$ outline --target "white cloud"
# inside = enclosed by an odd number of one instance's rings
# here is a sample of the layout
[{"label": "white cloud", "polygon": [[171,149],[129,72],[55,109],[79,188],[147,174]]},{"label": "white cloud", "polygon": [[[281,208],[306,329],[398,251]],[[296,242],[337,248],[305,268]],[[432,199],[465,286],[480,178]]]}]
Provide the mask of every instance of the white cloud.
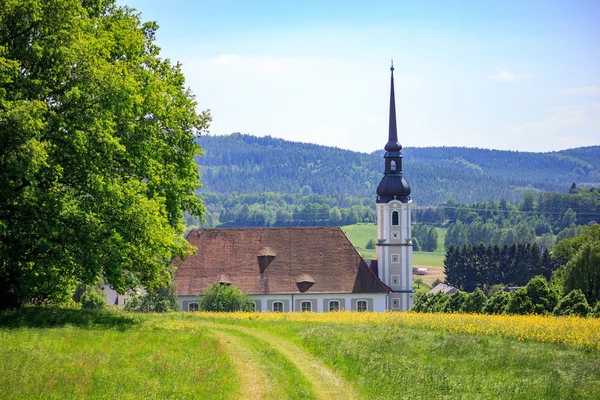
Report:
[{"label": "white cloud", "polygon": [[600,95],[600,87],[596,86],[587,86],[583,87],[578,87],[566,89],[559,92],[559,93],[564,94],[572,94],[585,95],[596,96]]},{"label": "white cloud", "polygon": [[514,74],[507,71],[499,67],[495,67],[497,72],[496,74],[489,77],[487,78],[491,80],[502,81],[513,81],[517,78]]},{"label": "white cloud", "polygon": [[580,146],[597,145],[600,134],[600,103],[590,103],[581,105],[571,105],[555,107],[546,119],[538,121],[509,126],[509,136],[514,135],[511,139],[521,144],[515,148],[524,150],[528,147],[534,148],[540,151],[546,151],[569,148]]}]

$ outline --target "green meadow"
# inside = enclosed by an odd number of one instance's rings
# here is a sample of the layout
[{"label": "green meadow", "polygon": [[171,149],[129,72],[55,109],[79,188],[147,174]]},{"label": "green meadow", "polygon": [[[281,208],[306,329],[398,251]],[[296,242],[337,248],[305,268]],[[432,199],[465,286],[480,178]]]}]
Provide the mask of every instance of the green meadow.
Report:
[{"label": "green meadow", "polygon": [[89,312],[51,308],[28,308],[22,311],[0,313],[0,399],[137,399],[141,398],[206,399],[385,399],[466,398],[489,399],[593,399],[600,393],[600,350],[560,344],[521,341],[493,336],[455,333],[423,328],[311,321],[265,320],[252,313],[244,314],[236,320],[189,313],[137,315],[116,311]]},{"label": "green meadow", "polygon": [[[377,237],[376,224],[360,223],[359,224],[349,225],[341,227],[362,257],[366,259],[376,259],[376,253],[375,249],[366,249],[366,245],[370,239],[376,240]],[[438,232],[438,247],[436,252],[413,252],[413,265],[439,267],[443,267],[445,253],[443,244],[446,232],[446,228],[436,228]]]}]

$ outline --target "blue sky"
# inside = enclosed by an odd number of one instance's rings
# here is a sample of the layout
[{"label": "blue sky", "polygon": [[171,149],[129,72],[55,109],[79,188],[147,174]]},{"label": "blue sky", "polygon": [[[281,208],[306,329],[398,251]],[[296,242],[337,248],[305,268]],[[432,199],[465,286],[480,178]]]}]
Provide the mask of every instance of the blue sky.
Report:
[{"label": "blue sky", "polygon": [[156,20],[160,26],[157,37],[162,56],[181,62],[187,83],[195,94],[199,109],[210,109],[213,116],[210,134],[248,133],[259,136],[269,135],[296,141],[309,142],[366,152],[382,148],[386,141],[389,97],[389,62],[394,58],[399,139],[404,147],[442,146],[462,146],[529,151],[546,151],[600,144],[600,0],[442,1],[243,1],[119,0],[141,12],[143,20]]}]

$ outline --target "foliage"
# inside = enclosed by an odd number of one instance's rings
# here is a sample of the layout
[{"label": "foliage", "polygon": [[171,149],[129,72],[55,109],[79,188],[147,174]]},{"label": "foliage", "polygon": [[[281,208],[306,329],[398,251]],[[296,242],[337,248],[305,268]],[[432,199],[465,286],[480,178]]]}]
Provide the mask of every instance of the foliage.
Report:
[{"label": "foliage", "polygon": [[[372,201],[383,168],[382,152],[367,154],[312,144],[292,142],[271,137],[259,137],[235,133],[228,136],[203,136],[198,140],[207,151],[200,165],[205,186],[208,191],[225,195],[234,192],[238,194],[276,192],[296,195],[301,194],[304,187],[310,187],[312,193],[339,197],[350,196]],[[520,200],[524,192],[539,190],[559,192],[567,192],[572,181],[600,182],[600,160],[593,153],[598,151],[598,146],[563,151],[558,153],[530,153],[454,147],[403,148],[405,174],[413,189],[412,198],[422,206],[438,204],[454,199],[464,204],[504,198],[511,203]],[[570,204],[566,207],[553,207],[552,212],[571,208],[579,213],[576,205]],[[386,134],[382,132],[381,147],[385,144]],[[543,203],[544,211],[552,204]]]},{"label": "foliage", "polygon": [[167,266],[173,255],[188,252],[188,245],[181,239],[183,211],[199,217],[203,208],[195,193],[198,186],[198,172],[193,158],[200,153],[194,137],[207,127],[210,117],[207,113],[196,114],[194,98],[186,89],[181,67],[159,57],[159,49],[154,43],[157,26],[154,22],[142,23],[139,14],[110,0],[75,1],[7,0],[0,7],[0,237],[0,308],[19,306],[31,298],[60,302],[70,298],[76,282],[88,284],[103,276],[119,293],[138,284],[155,287],[168,283],[169,277]]},{"label": "foliage", "polygon": [[132,296],[126,304],[124,308],[126,311],[139,312],[152,312],[163,313],[178,310],[178,303],[174,284],[166,287],[153,289],[145,293]]},{"label": "foliage", "polygon": [[578,289],[580,289],[590,303],[600,300],[600,240],[596,243],[592,244],[588,243],[568,262],[565,268],[564,283],[564,291],[567,292]]},{"label": "foliage", "polygon": [[437,229],[433,226],[422,224],[415,224],[412,228],[412,234],[414,238],[418,240],[418,243],[421,251],[429,252],[433,252],[437,249],[438,241],[438,234]]},{"label": "foliage", "polygon": [[106,298],[100,294],[94,291],[85,291],[81,297],[81,305],[83,309],[96,310],[104,308],[106,305]]},{"label": "foliage", "polygon": [[371,238],[367,243],[366,242],[365,249],[367,249],[371,250],[375,249],[375,240]]},{"label": "foliage", "polygon": [[558,301],[558,294],[550,287],[549,287],[545,278],[541,276],[532,278],[526,286],[518,290],[512,294],[506,308],[506,312],[512,314],[546,314],[552,312],[556,306]]},{"label": "foliage", "polygon": [[449,295],[449,300],[445,310],[445,312],[450,313],[458,313],[463,309],[466,302],[468,298],[468,293],[461,291],[457,291],[456,293]]},{"label": "foliage", "polygon": [[580,289],[586,297],[589,304],[593,304],[600,299],[600,224],[593,224],[589,226],[582,227],[580,234],[575,237],[561,240],[556,246],[553,256],[557,261],[566,264],[561,269],[558,274],[563,284],[563,291],[566,293],[576,289]]},{"label": "foliage", "polygon": [[502,314],[506,312],[506,307],[509,302],[511,297],[510,293],[501,290],[495,292],[488,300],[483,308],[482,312],[485,314]]},{"label": "foliage", "polygon": [[553,271],[557,270],[559,266],[557,261],[550,258],[550,254],[547,250],[540,254],[540,248],[535,244],[517,244],[500,246],[496,245],[490,246],[480,245],[466,245],[460,248],[452,246],[447,251],[444,263],[447,282],[460,289],[470,292],[478,288],[489,287],[498,284],[502,284],[510,286],[523,286],[533,277],[540,274],[547,278],[551,276]]},{"label": "foliage", "polygon": [[254,307],[254,302],[252,297],[243,293],[236,287],[232,285],[225,285],[215,282],[204,291],[200,299],[199,308],[204,311],[223,312],[246,311],[253,311]]},{"label": "foliage", "polygon": [[560,300],[553,313],[558,316],[574,315],[581,316],[585,317],[591,310],[586,299],[584,295],[580,289],[575,289],[569,293],[564,297]]},{"label": "foliage", "polygon": [[474,292],[470,293],[466,298],[462,307],[462,311],[466,313],[482,313],[483,308],[486,304],[487,299],[485,295],[481,289],[477,288]]},{"label": "foliage", "polygon": [[595,317],[600,318],[600,301],[599,301],[595,303],[595,304],[591,309],[590,315]]}]

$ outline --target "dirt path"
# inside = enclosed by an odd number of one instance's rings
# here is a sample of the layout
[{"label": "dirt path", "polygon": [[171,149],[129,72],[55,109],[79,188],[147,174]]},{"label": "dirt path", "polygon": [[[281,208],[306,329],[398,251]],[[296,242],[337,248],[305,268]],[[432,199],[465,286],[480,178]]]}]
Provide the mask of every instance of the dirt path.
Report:
[{"label": "dirt path", "polygon": [[[259,359],[264,356],[253,351],[246,341],[241,340],[233,333],[236,331],[253,338],[272,348],[290,364],[297,369],[309,384],[311,393],[302,396],[307,398],[348,400],[357,398],[348,383],[328,368],[324,364],[301,347],[282,337],[270,333],[264,330],[258,330],[242,326],[219,323],[202,322],[203,326],[210,329],[233,353],[232,359],[240,374],[241,385],[247,389],[242,389],[242,393],[250,395],[249,391],[253,391],[252,396],[244,397],[250,399],[273,398],[273,392],[283,388],[269,387],[269,378],[265,379],[264,361]],[[295,390],[298,388],[288,388],[287,390]]]},{"label": "dirt path", "polygon": [[242,344],[241,340],[234,335],[222,330],[214,330],[212,332],[222,345],[232,361],[239,377],[241,389],[240,398],[249,400],[266,399],[267,390],[267,381],[265,373],[256,361],[257,357],[255,353],[247,346]]}]

